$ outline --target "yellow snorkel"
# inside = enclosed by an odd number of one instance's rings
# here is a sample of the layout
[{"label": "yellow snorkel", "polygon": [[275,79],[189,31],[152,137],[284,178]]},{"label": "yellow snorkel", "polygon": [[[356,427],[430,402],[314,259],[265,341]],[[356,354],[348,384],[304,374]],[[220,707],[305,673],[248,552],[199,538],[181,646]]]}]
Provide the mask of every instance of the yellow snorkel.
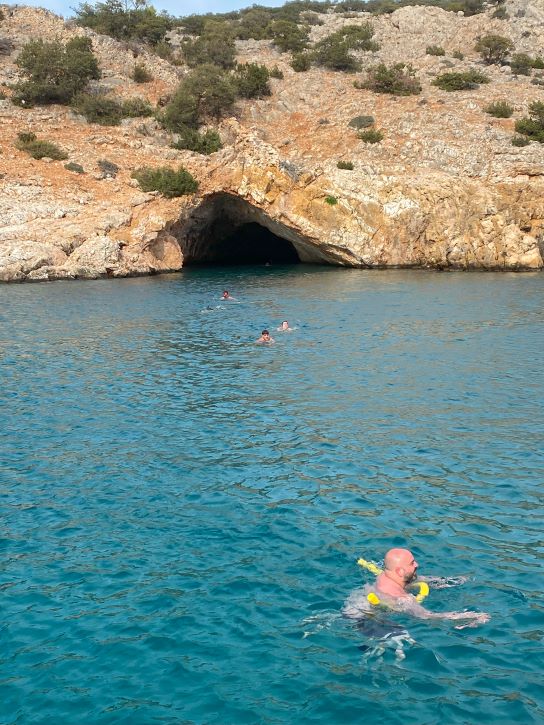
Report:
[{"label": "yellow snorkel", "polygon": [[[428,584],[422,581],[420,582],[416,582],[412,585],[419,587],[419,591],[415,596],[416,601],[420,603],[428,596],[430,590]],[[374,564],[360,557],[357,562],[360,566],[366,569],[376,576],[378,576],[384,571]],[[370,592],[367,596],[369,603],[375,606],[379,605],[381,603],[379,597],[374,592]]]}]

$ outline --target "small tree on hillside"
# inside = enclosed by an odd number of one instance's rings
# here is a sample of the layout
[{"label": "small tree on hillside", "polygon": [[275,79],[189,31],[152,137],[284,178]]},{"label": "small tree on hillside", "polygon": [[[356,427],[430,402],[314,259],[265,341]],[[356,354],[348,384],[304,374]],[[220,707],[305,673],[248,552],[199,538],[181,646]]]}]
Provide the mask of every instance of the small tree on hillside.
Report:
[{"label": "small tree on hillside", "polygon": [[94,5],[87,2],[82,3],[75,11],[75,17],[76,23],[84,27],[88,27],[97,32],[121,40],[137,39],[154,45],[162,39],[167,31],[173,27],[173,20],[165,13],[158,14],[153,6],[148,5],[147,0],[105,0],[105,2],[98,2]]},{"label": "small tree on hillside", "polygon": [[226,23],[208,22],[201,36],[194,41],[188,40],[183,47],[183,54],[189,66],[194,67],[205,64],[212,64],[225,69],[234,68],[236,51],[234,37],[230,28]]},{"label": "small tree on hillside", "polygon": [[271,90],[269,84],[270,74],[266,66],[253,63],[247,64],[237,64],[234,75],[234,81],[238,95],[243,98],[258,98],[271,95]]},{"label": "small tree on hillside", "polygon": [[415,72],[412,67],[403,63],[399,63],[388,66],[382,63],[368,69],[366,82],[362,84],[355,83],[356,87],[366,88],[377,93],[386,93],[394,95],[416,95],[420,93],[422,89],[421,85],[415,76]]},{"label": "small tree on hillside", "polygon": [[168,130],[181,133],[187,127],[195,129],[207,118],[216,119],[231,112],[236,96],[234,85],[228,75],[222,69],[210,64],[198,67],[182,81],[171,100],[165,108],[161,116],[161,122]]},{"label": "small tree on hillside", "polygon": [[519,119],[515,124],[515,129],[517,133],[544,144],[544,102],[540,101],[533,101],[529,106],[529,117]]},{"label": "small tree on hillside", "polygon": [[16,102],[24,102],[27,106],[36,103],[69,103],[76,94],[83,90],[89,81],[100,77],[98,62],[92,51],[91,39],[83,36],[70,39],[64,46],[60,41],[46,42],[40,39],[31,41],[24,46],[16,62],[29,79],[17,85],[15,97]]},{"label": "small tree on hillside", "polygon": [[497,64],[502,62],[514,48],[513,42],[508,38],[494,34],[489,34],[478,39],[475,46],[475,50],[480,53],[485,63],[492,64]]},{"label": "small tree on hillside", "polygon": [[306,28],[300,28],[296,23],[286,20],[276,20],[269,24],[267,32],[267,36],[271,38],[276,46],[283,52],[288,52],[299,53],[307,47],[308,39],[308,32]]},{"label": "small tree on hillside", "polygon": [[348,25],[324,38],[315,45],[313,55],[317,64],[333,70],[352,72],[359,70],[360,64],[351,54],[352,50],[368,51],[377,50],[379,46],[372,38],[374,30],[368,22],[360,26]]},{"label": "small tree on hillside", "polygon": [[532,57],[525,53],[517,53],[512,55],[510,66],[514,74],[519,75],[530,75],[533,62]]},{"label": "small tree on hillside", "polygon": [[243,40],[250,39],[260,40],[267,38],[267,29],[272,19],[271,11],[263,7],[256,6],[244,12],[239,22],[235,27],[236,37]]}]

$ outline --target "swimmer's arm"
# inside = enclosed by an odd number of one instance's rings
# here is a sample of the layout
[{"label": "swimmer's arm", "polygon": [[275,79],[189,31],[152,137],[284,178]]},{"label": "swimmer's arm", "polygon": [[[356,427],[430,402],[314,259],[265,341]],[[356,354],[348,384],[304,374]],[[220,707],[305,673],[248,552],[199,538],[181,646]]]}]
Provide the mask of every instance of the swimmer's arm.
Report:
[{"label": "swimmer's arm", "polygon": [[417,581],[424,581],[434,588],[439,589],[448,588],[461,585],[468,581],[468,577],[466,576],[447,577],[431,576],[418,576]]},{"label": "swimmer's arm", "polygon": [[416,601],[414,597],[410,597],[403,601],[402,609],[414,616],[425,619],[465,620],[466,624],[457,625],[456,628],[461,629],[467,627],[473,627],[488,622],[490,618],[488,614],[480,612],[469,611],[463,612],[432,612],[428,610]]}]

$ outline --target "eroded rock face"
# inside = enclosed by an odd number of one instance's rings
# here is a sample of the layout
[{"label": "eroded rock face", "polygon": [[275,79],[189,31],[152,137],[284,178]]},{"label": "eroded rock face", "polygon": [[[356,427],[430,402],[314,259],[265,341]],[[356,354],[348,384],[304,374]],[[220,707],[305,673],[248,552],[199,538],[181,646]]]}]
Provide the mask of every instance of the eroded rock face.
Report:
[{"label": "eroded rock face", "polygon": [[218,219],[225,224],[225,237],[235,226],[255,222],[292,243],[301,261],[363,267],[416,267],[506,269],[537,269],[543,266],[539,238],[544,217],[543,179],[521,178],[516,183],[491,186],[469,179],[453,179],[438,173],[395,179],[355,176],[349,184],[338,184],[319,169],[296,176],[286,171],[278,154],[271,148],[246,136],[236,145],[234,159],[210,171],[200,197],[170,229],[188,256],[202,254],[202,248],[216,237],[213,228]]},{"label": "eroded rock face", "polygon": [[[237,230],[261,228],[300,261],[361,267],[413,267],[532,270],[541,269],[544,216],[544,143],[517,149],[510,144],[515,119],[493,119],[482,110],[490,101],[507,99],[514,107],[516,118],[526,114],[529,102],[540,99],[541,90],[526,77],[514,77],[498,65],[485,69],[493,82],[474,91],[446,93],[429,84],[435,75],[448,69],[463,70],[479,62],[473,40],[485,31],[511,35],[518,50],[536,55],[544,45],[543,27],[535,20],[544,7],[541,0],[509,1],[510,22],[491,19],[491,13],[466,18],[434,8],[409,7],[375,19],[363,13],[352,19],[329,13],[312,31],[317,39],[347,23],[372,21],[382,48],[377,52],[360,56],[364,65],[405,60],[413,64],[424,87],[420,97],[395,98],[355,89],[353,76],[316,69],[297,75],[269,41],[239,42],[239,62],[255,61],[281,67],[286,78],[273,81],[271,98],[238,104],[237,118],[225,119],[219,129],[226,148],[208,158],[169,147],[171,139],[153,120],[133,119],[108,129],[88,124],[63,107],[22,109],[0,99],[0,281],[14,281],[149,274],[179,270],[185,262],[220,261]],[[1,33],[10,35],[18,51],[29,37],[65,38],[85,32],[90,35],[104,71],[104,82],[113,82],[120,97],[144,95],[153,103],[173,90],[182,71],[155,57],[140,56],[156,77],[152,83],[138,86],[128,79],[134,60],[132,52],[107,38],[63,24],[62,20],[45,10],[11,7]],[[139,166],[185,165],[200,182],[198,195],[169,200],[139,190],[130,173]],[[13,147],[18,131],[31,131],[60,145],[86,173],[80,175],[64,168],[64,162],[33,160]],[[385,140],[373,146],[362,143],[348,121],[360,114],[373,114]],[[9,57],[0,69],[2,90],[17,79],[17,66]],[[427,55],[424,48],[432,43],[446,47],[446,59]],[[99,162],[106,160],[120,168],[115,178],[103,174]],[[353,162],[354,171],[337,169],[339,159]],[[454,49],[465,53],[464,61],[451,58]],[[229,247],[233,254],[242,254],[240,245]]]}]

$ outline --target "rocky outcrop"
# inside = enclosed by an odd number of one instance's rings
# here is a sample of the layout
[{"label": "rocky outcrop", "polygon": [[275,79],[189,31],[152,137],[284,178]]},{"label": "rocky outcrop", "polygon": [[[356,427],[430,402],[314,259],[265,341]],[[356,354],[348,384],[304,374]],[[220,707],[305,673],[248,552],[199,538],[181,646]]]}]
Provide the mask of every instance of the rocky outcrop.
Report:
[{"label": "rocky outcrop", "polygon": [[[482,110],[492,100],[508,99],[519,118],[532,100],[542,100],[544,90],[525,76],[513,77],[507,66],[486,68],[493,82],[476,90],[448,94],[429,84],[433,76],[449,68],[462,69],[478,63],[473,38],[485,31],[511,35],[518,50],[537,54],[544,45],[542,26],[537,19],[543,3],[525,1],[509,24],[484,14],[467,18],[435,8],[409,7],[376,19],[363,15],[347,19],[330,13],[312,32],[318,37],[344,24],[372,20],[382,49],[362,57],[365,66],[380,60],[412,62],[424,87],[421,96],[399,98],[379,95],[353,87],[354,76],[315,69],[297,75],[288,65],[289,57],[278,53],[268,40],[238,43],[239,61],[255,60],[282,68],[284,80],[274,80],[272,97],[237,107],[237,118],[226,119],[219,128],[226,148],[209,157],[172,149],[169,138],[154,121],[134,119],[108,129],[90,125],[63,107],[20,109],[0,99],[0,281],[15,281],[147,274],[179,270],[184,263],[211,257],[227,235],[248,224],[257,224],[291,243],[302,261],[365,267],[413,267],[530,270],[543,268],[544,145],[535,143],[521,149],[511,145],[514,119],[493,119]],[[173,90],[182,71],[153,56],[145,59],[155,76],[154,83],[138,86],[127,78],[134,60],[131,50],[90,32],[108,84],[124,97],[144,94],[152,101]],[[130,174],[139,166],[174,165],[184,164],[199,181],[198,195],[171,200],[140,191]],[[47,38],[82,33],[46,11],[12,7],[2,27],[18,48],[36,32]],[[86,172],[78,175],[56,160],[35,161],[13,147],[20,130],[30,130],[62,147]],[[385,134],[382,144],[363,144],[348,124],[354,115],[371,114]],[[2,91],[18,76],[12,57],[0,68]],[[424,54],[426,45],[441,44],[449,54],[444,58]],[[116,178],[101,171],[104,159],[120,167]],[[353,171],[337,169],[339,159],[353,162]],[[464,61],[450,57],[453,49],[465,53]]]}]

